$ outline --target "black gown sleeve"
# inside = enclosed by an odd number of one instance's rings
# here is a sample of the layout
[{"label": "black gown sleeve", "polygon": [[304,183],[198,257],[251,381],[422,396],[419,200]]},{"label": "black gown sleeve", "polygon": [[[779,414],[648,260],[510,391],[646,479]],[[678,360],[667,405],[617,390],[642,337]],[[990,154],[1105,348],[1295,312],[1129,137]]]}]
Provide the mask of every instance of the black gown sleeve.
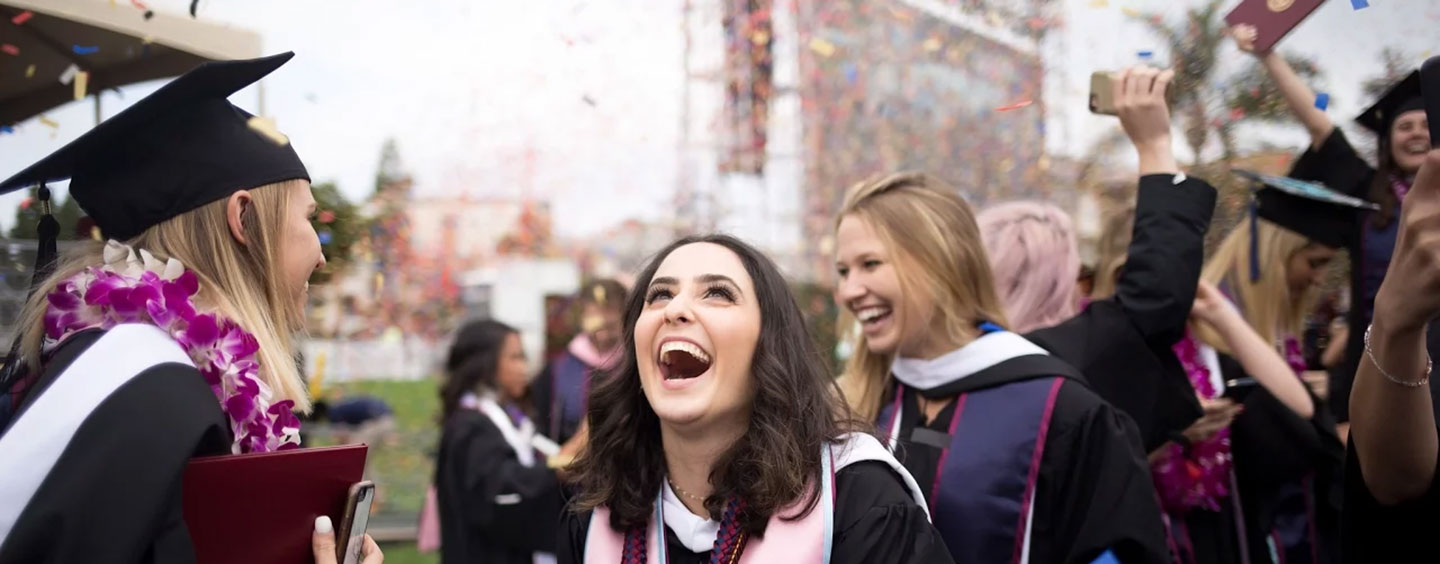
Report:
[{"label": "black gown sleeve", "polygon": [[583,564],[584,560],[585,543],[592,515],[592,511],[574,512],[567,508],[556,536],[556,552],[557,564]]},{"label": "black gown sleeve", "polygon": [[548,438],[557,442],[561,441],[558,430],[552,428],[552,405],[554,398],[554,382],[553,373],[554,361],[546,363],[537,376],[529,385],[528,395],[537,431]]},{"label": "black gown sleeve", "polygon": [[901,480],[888,465],[879,462],[865,461],[840,469],[836,476],[835,532],[832,547],[832,564],[913,564],[948,563],[952,560],[943,540],[931,524],[923,509],[918,506]]},{"label": "black gown sleeve", "polygon": [[1297,179],[1321,183],[1330,188],[1358,198],[1368,199],[1368,188],[1371,180],[1376,172],[1374,168],[1364,160],[1350,144],[1344,133],[1337,126],[1318,149],[1310,147],[1295,162],[1290,172],[1290,176]]},{"label": "black gown sleeve", "polygon": [[[212,391],[197,369],[179,364],[161,364],[142,372],[110,395],[85,419],[20,517],[0,551],[0,562],[30,562],[102,564],[147,562],[194,563],[194,552],[182,513],[182,473],[191,456],[228,454],[230,441],[227,422]],[[81,373],[61,377],[84,377]]]},{"label": "black gown sleeve", "polygon": [[1128,247],[1125,265],[1118,279],[1115,298],[1147,341],[1153,344],[1170,347],[1182,337],[1193,303],[1204,257],[1204,236],[1215,208],[1216,190],[1202,179],[1190,177],[1176,185],[1172,175],[1145,175],[1140,180],[1132,239]]},{"label": "black gown sleeve", "polygon": [[554,472],[539,461],[532,467],[523,466],[494,423],[479,413],[465,413],[463,422],[450,425],[445,464],[450,466],[441,486],[447,491],[437,491],[437,495],[446,496],[459,506],[468,529],[463,536],[480,534],[489,545],[529,551],[554,551],[555,531],[563,505],[560,482]]},{"label": "black gown sleeve", "polygon": [[1043,458],[1036,502],[1031,561],[1064,564],[1089,564],[1109,549],[1126,564],[1169,564],[1170,556],[1148,463],[1137,447],[1138,434],[1133,422],[1079,384],[1067,381],[1061,388]]},{"label": "black gown sleeve", "polygon": [[1345,500],[1344,510],[1341,514],[1341,534],[1342,562],[1358,564],[1376,562],[1440,562],[1440,544],[1436,543],[1436,523],[1440,523],[1440,472],[1436,473],[1435,478],[1427,492],[1418,499],[1395,505],[1384,505],[1374,498],[1365,486],[1355,446],[1355,438],[1352,434],[1348,450],[1344,475]]},{"label": "black gown sleeve", "polygon": [[1200,178],[1188,178],[1176,185],[1172,175],[1146,175],[1140,182],[1134,230],[1125,267],[1118,280],[1116,297],[1095,302],[1074,317],[1054,327],[1033,331],[1025,336],[1077,368],[1097,394],[1135,420],[1140,430],[1141,444],[1146,452],[1160,446],[1203,414],[1189,381],[1170,347],[1182,336],[1193,302],[1203,259],[1204,236],[1215,207],[1216,190]]}]

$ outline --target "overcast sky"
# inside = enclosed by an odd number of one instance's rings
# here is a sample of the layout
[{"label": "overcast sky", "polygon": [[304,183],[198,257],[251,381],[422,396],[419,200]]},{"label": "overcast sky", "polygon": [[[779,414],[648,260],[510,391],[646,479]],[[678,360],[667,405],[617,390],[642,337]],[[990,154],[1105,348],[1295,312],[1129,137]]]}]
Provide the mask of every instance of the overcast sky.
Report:
[{"label": "overcast sky", "polygon": [[[530,192],[555,201],[558,227],[566,234],[592,233],[628,217],[666,218],[675,178],[682,81],[681,0],[413,0],[201,0],[200,18],[261,32],[266,54],[294,50],[298,57],[266,80],[267,111],[290,137],[317,181],[334,181],[354,199],[371,191],[381,142],[393,136],[422,193],[510,197]],[[1046,90],[1051,151],[1077,154],[1114,122],[1084,111],[1090,71],[1130,63],[1138,50],[1159,48],[1141,27],[1124,21],[1121,7],[1163,11],[1174,16],[1193,1],[1151,0],[1111,1],[1106,8],[1092,8],[1093,0],[1063,0],[1068,25],[1058,38],[1064,56],[1047,59],[1052,87]],[[1388,42],[1407,42],[1418,63],[1428,46],[1440,45],[1440,2],[1429,0],[1373,0],[1371,8],[1355,12],[1347,0],[1327,3],[1282,45],[1317,58],[1329,77],[1323,89],[1333,94],[1331,112],[1347,118],[1369,101],[1360,99],[1359,83],[1373,74],[1379,51]],[[92,105],[88,101],[63,107],[47,114],[61,125],[55,131],[33,120],[18,125],[16,135],[0,135],[0,176],[8,176],[68,142],[92,125]],[[106,117],[155,89],[154,84],[125,87],[122,98],[106,92],[103,101]],[[8,227],[22,194],[0,195],[0,225]],[[147,0],[154,9],[184,14],[188,0]],[[258,95],[252,87],[231,100],[254,111]],[[1303,134],[1266,132],[1282,142],[1302,143]],[[115,17],[140,17],[126,2],[119,2]],[[1238,53],[1226,62],[1238,66]]]}]

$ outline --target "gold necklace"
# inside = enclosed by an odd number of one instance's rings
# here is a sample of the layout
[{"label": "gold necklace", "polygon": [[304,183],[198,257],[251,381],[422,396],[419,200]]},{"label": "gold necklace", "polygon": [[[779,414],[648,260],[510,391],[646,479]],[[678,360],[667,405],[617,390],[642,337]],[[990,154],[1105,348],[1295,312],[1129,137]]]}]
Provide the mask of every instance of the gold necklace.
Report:
[{"label": "gold necklace", "polygon": [[672,479],[667,477],[667,481],[675,492],[693,501],[703,504],[705,503],[705,498],[700,497],[690,493],[678,487]]}]

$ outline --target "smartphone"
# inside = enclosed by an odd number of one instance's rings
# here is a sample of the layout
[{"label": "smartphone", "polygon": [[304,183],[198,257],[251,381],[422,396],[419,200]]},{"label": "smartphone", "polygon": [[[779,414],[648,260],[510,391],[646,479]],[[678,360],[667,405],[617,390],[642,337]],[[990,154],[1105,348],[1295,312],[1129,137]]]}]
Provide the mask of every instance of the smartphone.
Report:
[{"label": "smartphone", "polygon": [[1421,69],[1421,89],[1431,137],[1432,146],[1440,142],[1440,55],[1427,59]]},{"label": "smartphone", "polygon": [[1113,116],[1118,115],[1115,104],[1113,86],[1114,74],[1106,71],[1097,71],[1092,74],[1090,91],[1089,108],[1092,113]]},{"label": "smartphone", "polygon": [[359,564],[362,559],[363,542],[366,532],[375,490],[373,482],[368,480],[355,483],[349,491],[344,517],[337,531],[337,560],[342,564]]},{"label": "smartphone", "polygon": [[1250,394],[1257,389],[1259,385],[1257,381],[1252,378],[1227,379],[1222,397],[1229,399],[1238,404],[1243,404]]}]

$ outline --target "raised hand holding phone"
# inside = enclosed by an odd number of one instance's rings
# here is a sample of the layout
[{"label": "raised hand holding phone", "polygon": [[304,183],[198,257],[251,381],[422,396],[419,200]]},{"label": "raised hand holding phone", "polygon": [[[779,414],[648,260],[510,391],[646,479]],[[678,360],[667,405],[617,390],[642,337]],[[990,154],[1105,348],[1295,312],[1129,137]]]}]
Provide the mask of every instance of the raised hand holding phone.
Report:
[{"label": "raised hand holding phone", "polygon": [[1173,154],[1170,114],[1166,95],[1175,71],[1141,65],[1127,68],[1112,80],[1112,94],[1117,114],[1127,135],[1135,146],[1140,158],[1139,174],[1174,174],[1180,171]]},{"label": "raised hand holding phone", "polygon": [[[327,515],[316,518],[312,541],[312,553],[316,564],[338,564],[337,553],[337,547],[332,520]],[[363,538],[360,554],[364,558],[360,564],[383,564],[384,558],[382,551],[367,533]]]}]

